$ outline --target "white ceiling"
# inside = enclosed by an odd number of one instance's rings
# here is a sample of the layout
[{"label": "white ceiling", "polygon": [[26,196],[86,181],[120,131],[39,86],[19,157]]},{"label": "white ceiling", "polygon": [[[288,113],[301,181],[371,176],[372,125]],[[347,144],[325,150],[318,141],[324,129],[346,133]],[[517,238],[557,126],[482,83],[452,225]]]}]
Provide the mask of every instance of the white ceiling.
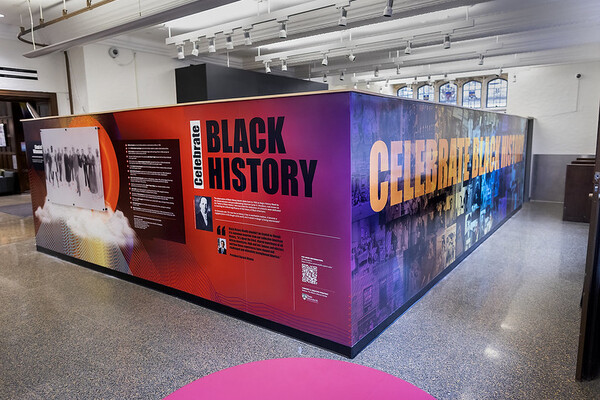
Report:
[{"label": "white ceiling", "polygon": [[[414,0],[394,1],[392,17],[383,17],[386,0],[239,0],[165,1],[153,0],[92,0],[93,9],[71,16],[74,11],[86,8],[86,0],[66,0],[67,18],[34,31],[38,47],[24,55],[34,57],[74,46],[97,41],[165,54],[176,58],[176,44],[184,44],[186,60],[193,64],[208,61],[249,69],[264,70],[264,62],[270,62],[273,73],[281,73],[281,59],[286,60],[289,67],[287,74],[305,78],[337,75],[342,71],[353,81],[408,80],[418,76],[455,75],[520,66],[600,60],[600,1],[596,0]],[[24,0],[0,0],[0,24],[11,26],[17,36],[20,25],[30,28],[29,3]],[[46,24],[62,15],[63,0],[31,0],[33,25],[39,25],[39,8],[41,3]],[[342,5],[347,9],[347,26],[337,26]],[[287,24],[287,39],[279,38],[280,23],[284,19]],[[215,36],[217,52],[208,54],[208,40]],[[199,39],[199,57],[191,56],[192,43]],[[250,30],[253,45],[244,45],[244,30]],[[225,35],[232,35],[234,50],[226,50]],[[450,35],[451,47],[446,50],[442,45],[444,35]],[[412,42],[412,53],[408,56],[404,51],[408,41]],[[326,53],[329,65],[320,63]],[[347,56],[351,53],[357,57],[352,63]],[[375,67],[379,70],[378,78],[373,75]],[[484,58],[483,65],[478,63],[481,54]],[[23,37],[29,41],[32,35],[28,34]],[[50,45],[39,48],[39,43]]]}]

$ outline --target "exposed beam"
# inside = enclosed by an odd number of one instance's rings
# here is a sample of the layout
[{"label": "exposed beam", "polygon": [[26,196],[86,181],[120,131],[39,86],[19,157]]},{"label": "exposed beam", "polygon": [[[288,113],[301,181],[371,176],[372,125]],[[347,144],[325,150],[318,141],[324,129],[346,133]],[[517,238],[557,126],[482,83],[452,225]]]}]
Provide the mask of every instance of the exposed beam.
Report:
[{"label": "exposed beam", "polygon": [[193,41],[203,37],[213,37],[217,34],[231,32],[237,29],[247,29],[251,28],[255,25],[275,21],[286,21],[292,16],[329,7],[348,6],[352,0],[347,0],[343,1],[337,0],[314,0],[309,2],[275,11],[261,15],[249,17],[213,27],[197,30],[183,34],[176,35],[168,38],[165,41],[166,45],[182,43],[186,41]]},{"label": "exposed beam", "polygon": [[220,6],[234,2],[236,0],[202,0],[182,5],[171,9],[167,9],[147,16],[142,16],[132,21],[128,22],[95,32],[70,38],[24,54],[28,58],[33,58],[53,53],[59,51],[63,51],[75,46],[83,45],[122,34],[139,29],[158,24],[184,16],[205,11]]}]

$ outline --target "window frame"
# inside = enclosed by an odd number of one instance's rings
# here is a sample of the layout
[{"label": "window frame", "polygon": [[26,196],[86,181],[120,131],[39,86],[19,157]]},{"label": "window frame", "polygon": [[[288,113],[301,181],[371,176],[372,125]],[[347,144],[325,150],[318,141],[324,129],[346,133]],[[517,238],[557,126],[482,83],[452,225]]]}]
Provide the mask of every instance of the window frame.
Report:
[{"label": "window frame", "polygon": [[[414,91],[410,85],[405,85],[398,89],[396,93],[397,97],[410,99],[414,99]],[[402,90],[405,89],[410,90],[411,93],[410,97],[402,96],[400,95],[400,91]]]},{"label": "window frame", "polygon": [[[481,109],[482,107],[483,83],[480,81],[476,79],[472,79],[467,82],[463,83],[461,87],[462,89],[462,106],[465,107],[475,109]],[[477,106],[470,106],[465,104],[465,100],[468,99],[468,96],[465,96],[465,87],[471,83],[472,82],[473,82],[479,85],[479,88],[474,90],[479,92],[479,105]]]},{"label": "window frame", "polygon": [[[428,83],[422,85],[417,88],[417,99],[420,100],[425,101],[429,101],[434,102],[435,98],[435,86]],[[430,93],[429,94],[434,97],[429,99],[424,99],[420,98],[419,90],[420,91],[425,87],[430,87],[431,89]]]},{"label": "window frame", "polygon": [[[500,77],[497,77],[487,82],[486,87],[486,108],[498,108],[502,109],[507,107],[508,87],[508,80]],[[492,98],[490,96],[490,85],[497,81],[502,81],[503,85],[499,88],[504,89],[503,96]],[[496,99],[504,100],[504,104],[496,105],[490,105],[490,99],[492,99],[495,103]]]},{"label": "window frame", "polygon": [[[457,105],[458,105],[458,85],[455,83],[449,82],[447,82],[439,86],[438,91],[438,102],[442,104]],[[442,98],[446,98],[445,97],[445,92],[443,97],[442,96],[442,89],[446,86],[452,86],[455,88],[454,101],[455,102],[447,101],[442,101]]]}]

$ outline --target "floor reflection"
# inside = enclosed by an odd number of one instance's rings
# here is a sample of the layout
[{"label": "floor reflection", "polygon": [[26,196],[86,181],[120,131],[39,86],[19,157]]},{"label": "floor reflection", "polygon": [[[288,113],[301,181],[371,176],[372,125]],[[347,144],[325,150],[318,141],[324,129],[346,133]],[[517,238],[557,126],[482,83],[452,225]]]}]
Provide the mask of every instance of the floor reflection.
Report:
[{"label": "floor reflection", "polygon": [[[0,245],[8,244],[18,242],[35,236],[35,230],[32,216],[23,217],[2,212],[0,212]],[[29,194],[18,194],[20,195],[0,196],[0,207],[22,204],[31,203],[31,198]]]}]

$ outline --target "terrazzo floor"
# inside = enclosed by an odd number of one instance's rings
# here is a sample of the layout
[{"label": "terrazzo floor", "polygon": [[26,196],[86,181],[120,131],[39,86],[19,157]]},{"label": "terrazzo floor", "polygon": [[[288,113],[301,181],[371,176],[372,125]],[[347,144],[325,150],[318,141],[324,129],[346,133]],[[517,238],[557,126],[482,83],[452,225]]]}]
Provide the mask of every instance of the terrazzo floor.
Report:
[{"label": "terrazzo floor", "polygon": [[[349,360],[325,350],[206,309],[179,299],[36,252],[32,218],[0,213],[0,399],[160,399],[184,385],[213,372],[247,362],[280,357],[316,357]],[[529,203],[355,358],[352,362],[382,370],[414,384],[440,399],[600,399],[600,381],[578,382],[574,380],[580,316],[579,305],[583,280],[588,225],[561,221],[562,204]],[[0,206],[30,201],[27,195],[0,197]]]}]

